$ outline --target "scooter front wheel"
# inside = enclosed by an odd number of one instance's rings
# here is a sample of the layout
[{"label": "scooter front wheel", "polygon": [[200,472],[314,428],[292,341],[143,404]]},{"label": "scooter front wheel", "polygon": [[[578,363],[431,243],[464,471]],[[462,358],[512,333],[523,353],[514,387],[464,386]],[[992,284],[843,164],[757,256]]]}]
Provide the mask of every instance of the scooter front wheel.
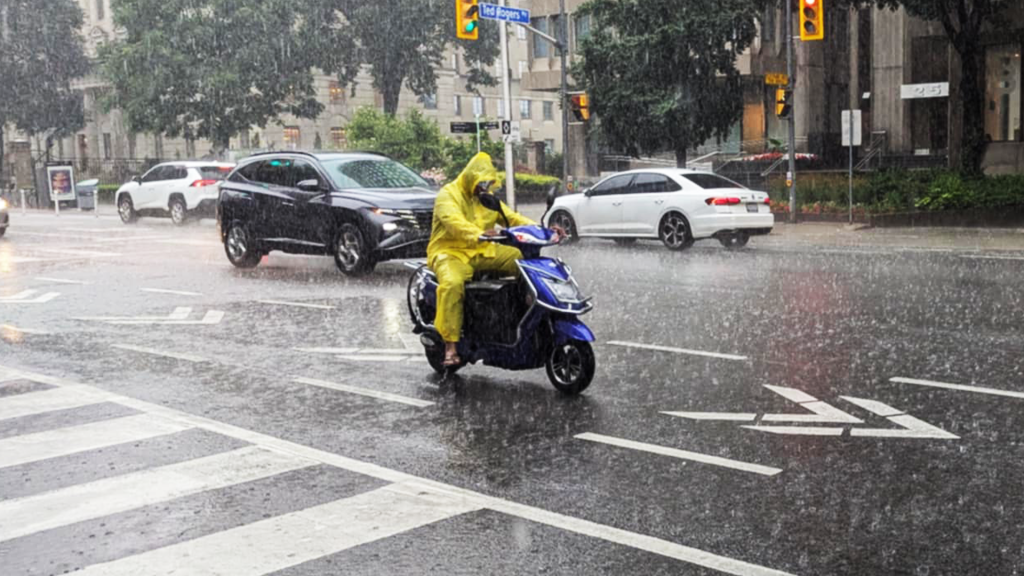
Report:
[{"label": "scooter front wheel", "polygon": [[590,385],[596,370],[596,359],[590,343],[582,340],[571,340],[559,345],[554,346],[548,356],[546,364],[546,370],[550,381],[557,390],[567,395],[576,395],[582,392]]}]

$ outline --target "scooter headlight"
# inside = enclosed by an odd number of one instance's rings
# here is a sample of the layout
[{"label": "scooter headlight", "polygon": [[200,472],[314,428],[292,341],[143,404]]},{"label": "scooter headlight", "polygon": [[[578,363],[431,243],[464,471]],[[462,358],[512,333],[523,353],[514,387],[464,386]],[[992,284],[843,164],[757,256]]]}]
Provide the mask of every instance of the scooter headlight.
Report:
[{"label": "scooter headlight", "polygon": [[573,283],[549,278],[541,278],[545,285],[557,299],[564,301],[576,301],[580,300],[580,294],[578,289]]}]

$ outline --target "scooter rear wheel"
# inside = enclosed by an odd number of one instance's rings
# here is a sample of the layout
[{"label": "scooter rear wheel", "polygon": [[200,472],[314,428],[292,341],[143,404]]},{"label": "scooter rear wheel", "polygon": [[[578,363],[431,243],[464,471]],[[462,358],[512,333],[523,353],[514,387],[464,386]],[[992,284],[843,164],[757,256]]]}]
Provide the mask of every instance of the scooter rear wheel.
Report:
[{"label": "scooter rear wheel", "polygon": [[590,343],[580,340],[571,340],[553,348],[549,354],[546,364],[546,370],[550,381],[557,390],[566,395],[576,395],[582,392],[590,385],[596,370],[596,359]]}]

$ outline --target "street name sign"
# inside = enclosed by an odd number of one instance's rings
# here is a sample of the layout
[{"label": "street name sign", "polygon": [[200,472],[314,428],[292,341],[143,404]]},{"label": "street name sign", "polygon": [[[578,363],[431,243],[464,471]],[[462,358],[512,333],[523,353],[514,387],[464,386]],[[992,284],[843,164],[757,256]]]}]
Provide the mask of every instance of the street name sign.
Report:
[{"label": "street name sign", "polygon": [[765,76],[765,85],[775,85],[784,86],[789,84],[789,78],[787,74],[781,73],[767,73]]},{"label": "street name sign", "polygon": [[479,3],[479,15],[481,18],[495,20],[524,24],[530,24],[530,14],[529,10],[505,7],[487,3]]},{"label": "street name sign", "polygon": [[[450,132],[453,134],[472,134],[476,133],[478,124],[475,122],[450,122]],[[483,122],[479,123],[479,128],[482,130],[491,130],[499,128],[499,123],[492,121],[490,122]]]}]

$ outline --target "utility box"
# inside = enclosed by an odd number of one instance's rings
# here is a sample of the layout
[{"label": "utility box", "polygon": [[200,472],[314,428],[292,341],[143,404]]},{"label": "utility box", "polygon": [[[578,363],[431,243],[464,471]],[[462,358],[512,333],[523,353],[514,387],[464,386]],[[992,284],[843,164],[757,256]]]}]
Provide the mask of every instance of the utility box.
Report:
[{"label": "utility box", "polygon": [[76,187],[78,208],[83,211],[95,210],[98,202],[98,191],[99,179],[92,179],[77,183]]}]

